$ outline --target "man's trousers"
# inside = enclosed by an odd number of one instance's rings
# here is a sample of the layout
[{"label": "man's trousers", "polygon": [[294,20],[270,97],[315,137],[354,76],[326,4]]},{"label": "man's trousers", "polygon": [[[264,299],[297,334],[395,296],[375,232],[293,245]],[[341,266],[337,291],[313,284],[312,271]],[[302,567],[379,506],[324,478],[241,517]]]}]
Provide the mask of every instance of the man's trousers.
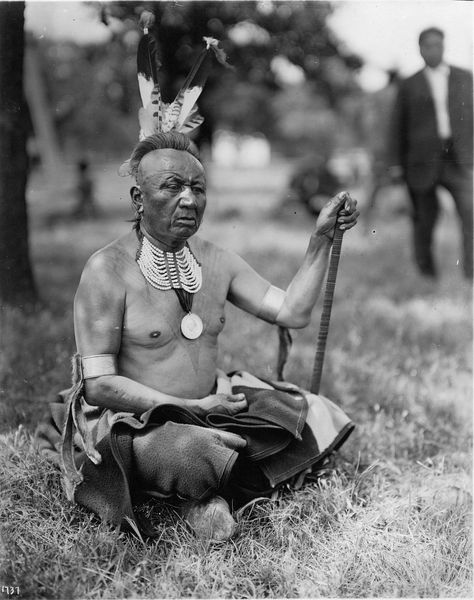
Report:
[{"label": "man's trousers", "polygon": [[413,220],[414,252],[417,265],[421,273],[428,276],[436,276],[436,266],[433,257],[433,237],[435,225],[439,214],[439,202],[436,192],[437,186],[442,186],[452,195],[460,220],[462,240],[462,263],[465,276],[472,279],[473,273],[473,174],[472,165],[459,165],[456,161],[451,148],[448,144],[443,148],[437,180],[431,187],[422,190],[409,187],[409,191],[413,207]]}]

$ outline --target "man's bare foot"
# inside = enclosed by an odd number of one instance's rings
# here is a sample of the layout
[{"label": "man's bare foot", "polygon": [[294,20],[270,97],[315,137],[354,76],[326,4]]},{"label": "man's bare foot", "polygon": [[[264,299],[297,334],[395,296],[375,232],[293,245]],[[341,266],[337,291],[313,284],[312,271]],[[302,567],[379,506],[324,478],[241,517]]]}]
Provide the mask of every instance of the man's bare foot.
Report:
[{"label": "man's bare foot", "polygon": [[180,512],[182,516],[187,522],[193,530],[198,538],[202,540],[219,542],[230,539],[235,532],[236,528],[236,523],[231,514],[228,503],[221,496],[215,496],[203,502],[189,501],[182,505]]}]

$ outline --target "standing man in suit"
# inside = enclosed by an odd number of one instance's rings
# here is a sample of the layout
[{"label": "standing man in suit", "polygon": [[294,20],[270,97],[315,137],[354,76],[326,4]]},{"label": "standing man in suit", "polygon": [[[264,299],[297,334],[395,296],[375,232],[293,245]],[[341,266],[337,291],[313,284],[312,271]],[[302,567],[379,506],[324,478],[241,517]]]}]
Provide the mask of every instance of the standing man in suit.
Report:
[{"label": "standing man in suit", "polygon": [[436,268],[432,254],[432,238],[439,210],[436,188],[440,185],[450,192],[454,200],[461,222],[463,246],[463,267],[465,276],[472,280],[473,272],[473,104],[472,72],[449,65],[443,61],[444,45],[444,32],[434,27],[421,31],[419,38],[420,53],[425,63],[425,67],[401,83],[393,114],[391,142],[391,173],[394,178],[403,177],[406,181],[413,206],[414,246],[416,264],[424,276],[436,277]]}]

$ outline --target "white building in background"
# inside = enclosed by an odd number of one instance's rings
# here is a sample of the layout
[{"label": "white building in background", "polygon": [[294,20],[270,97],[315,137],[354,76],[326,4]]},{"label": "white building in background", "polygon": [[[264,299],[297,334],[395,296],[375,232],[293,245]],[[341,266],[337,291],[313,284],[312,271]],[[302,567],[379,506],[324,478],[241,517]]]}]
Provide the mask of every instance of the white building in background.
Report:
[{"label": "white building in background", "polygon": [[257,133],[254,135],[242,135],[226,130],[219,130],[214,133],[211,151],[211,155],[213,163],[222,167],[261,168],[269,165],[271,161],[271,145],[263,134]]}]

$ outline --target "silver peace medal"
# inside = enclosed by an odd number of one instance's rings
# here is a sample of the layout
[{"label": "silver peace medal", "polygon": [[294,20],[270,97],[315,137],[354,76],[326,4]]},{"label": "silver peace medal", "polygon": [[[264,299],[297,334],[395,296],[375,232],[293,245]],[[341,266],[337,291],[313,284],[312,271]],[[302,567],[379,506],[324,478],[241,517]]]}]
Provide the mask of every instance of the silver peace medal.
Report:
[{"label": "silver peace medal", "polygon": [[203,323],[200,317],[195,314],[190,312],[184,316],[181,322],[181,331],[184,337],[193,340],[198,338],[201,334],[203,330]]}]

